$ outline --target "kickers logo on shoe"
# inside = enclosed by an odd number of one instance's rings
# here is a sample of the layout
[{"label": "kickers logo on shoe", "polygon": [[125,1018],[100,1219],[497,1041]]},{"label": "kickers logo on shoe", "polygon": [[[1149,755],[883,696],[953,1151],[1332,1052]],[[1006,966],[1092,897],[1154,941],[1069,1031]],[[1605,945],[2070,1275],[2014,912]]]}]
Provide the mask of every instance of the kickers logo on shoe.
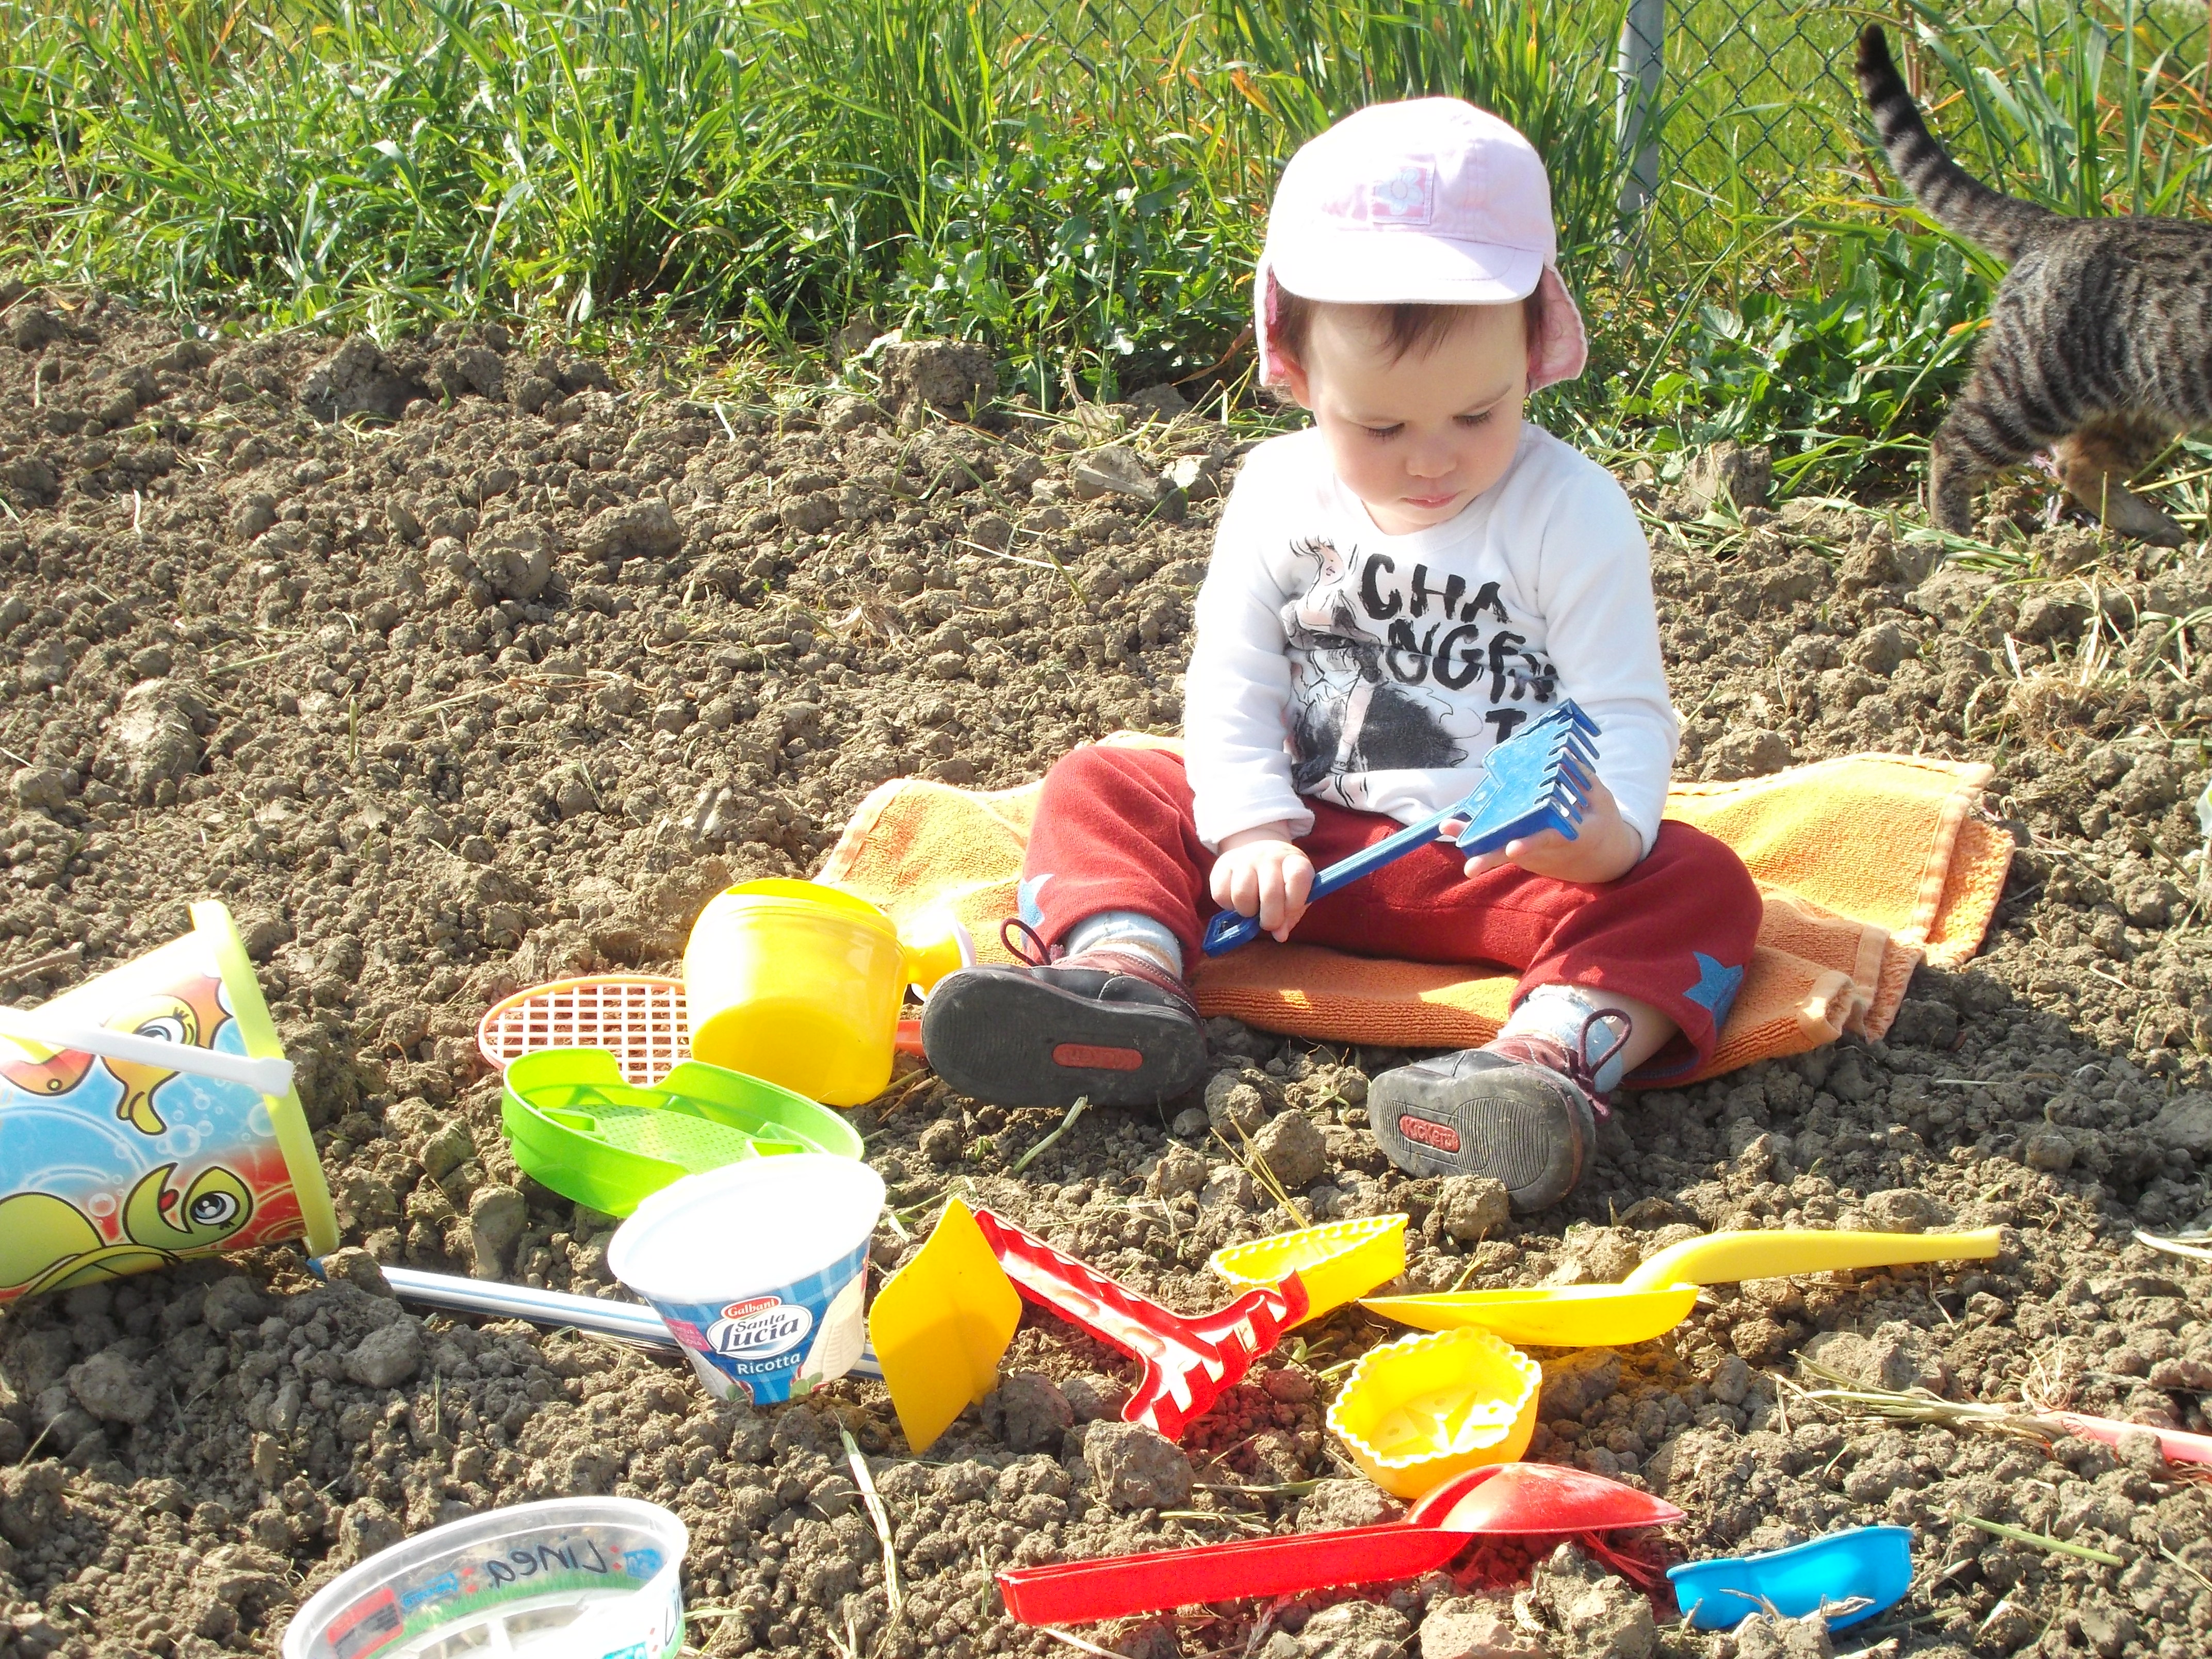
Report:
[{"label": "kickers logo on shoe", "polygon": [[813,1327],[814,1316],[807,1306],[784,1303],[778,1297],[766,1296],[727,1304],[706,1334],[714,1352],[732,1357],[751,1359],[769,1358],[789,1352],[803,1341]]},{"label": "kickers logo on shoe", "polygon": [[1449,1126],[1437,1123],[1409,1115],[1403,1115],[1398,1121],[1399,1132],[1407,1140],[1446,1153],[1457,1153],[1461,1149],[1461,1139],[1456,1131]]}]

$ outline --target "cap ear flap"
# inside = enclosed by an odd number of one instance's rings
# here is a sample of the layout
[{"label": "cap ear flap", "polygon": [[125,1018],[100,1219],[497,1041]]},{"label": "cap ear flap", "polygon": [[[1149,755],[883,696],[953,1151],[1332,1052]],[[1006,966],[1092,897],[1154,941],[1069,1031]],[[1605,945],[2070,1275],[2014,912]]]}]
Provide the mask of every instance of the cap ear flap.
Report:
[{"label": "cap ear flap", "polygon": [[1537,389],[1539,374],[1544,362],[1543,347],[1551,308],[1540,281],[1539,286],[1522,299],[1520,304],[1523,329],[1526,361],[1526,388],[1530,393]]},{"label": "cap ear flap", "polygon": [[1587,343],[1582,315],[1554,267],[1547,264],[1543,269],[1535,291],[1540,304],[1540,325],[1530,331],[1528,343],[1528,391],[1532,393],[1546,386],[1579,376],[1587,362]]},{"label": "cap ear flap", "polygon": [[1275,278],[1272,263],[1263,252],[1255,270],[1255,340],[1257,360],[1257,382],[1261,387],[1275,384],[1282,378],[1283,366],[1279,346],[1279,331],[1281,322],[1281,289]]}]

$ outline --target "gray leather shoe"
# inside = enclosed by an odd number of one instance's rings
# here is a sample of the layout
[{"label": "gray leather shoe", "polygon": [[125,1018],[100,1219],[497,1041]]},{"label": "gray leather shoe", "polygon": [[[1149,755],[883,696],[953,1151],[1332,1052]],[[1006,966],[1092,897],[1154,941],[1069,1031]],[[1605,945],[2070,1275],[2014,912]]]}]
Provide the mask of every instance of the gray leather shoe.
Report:
[{"label": "gray leather shoe", "polygon": [[1204,1076],[1206,1042],[1188,988],[1144,953],[1103,947],[1018,967],[981,966],[956,970],[934,987],[923,1006],[921,1033],[926,1058],[946,1084],[960,1094],[1003,1106],[1067,1106],[1084,1096],[1095,1105],[1148,1105],[1186,1093]]},{"label": "gray leather shoe", "polygon": [[1609,1051],[1592,1065],[1550,1036],[1531,1034],[1503,1038],[1489,1046],[1439,1054],[1383,1073],[1370,1084],[1368,1103],[1370,1125],[1386,1156],[1409,1174],[1483,1176],[1503,1182],[1516,1213],[1540,1210],[1564,1199],[1578,1182],[1594,1152],[1597,1121],[1609,1109],[1593,1074],[1612,1057]]}]

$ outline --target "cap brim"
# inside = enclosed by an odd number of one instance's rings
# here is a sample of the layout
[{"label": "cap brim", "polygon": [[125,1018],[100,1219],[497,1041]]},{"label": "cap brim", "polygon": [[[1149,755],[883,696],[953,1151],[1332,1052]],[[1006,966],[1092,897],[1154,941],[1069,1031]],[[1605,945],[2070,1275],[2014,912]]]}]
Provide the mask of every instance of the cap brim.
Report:
[{"label": "cap brim", "polygon": [[1542,252],[1487,244],[1455,242],[1429,235],[1390,236],[1364,229],[1356,234],[1315,239],[1303,246],[1273,254],[1272,264],[1277,281],[1290,293],[1316,301],[1350,304],[1504,304],[1520,301],[1536,289],[1545,267]]}]

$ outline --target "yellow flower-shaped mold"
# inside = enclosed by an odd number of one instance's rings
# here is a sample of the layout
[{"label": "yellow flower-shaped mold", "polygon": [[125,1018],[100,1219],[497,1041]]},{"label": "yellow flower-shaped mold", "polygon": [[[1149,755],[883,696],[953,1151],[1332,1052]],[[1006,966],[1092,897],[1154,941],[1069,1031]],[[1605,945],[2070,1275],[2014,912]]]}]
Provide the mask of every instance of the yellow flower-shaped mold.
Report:
[{"label": "yellow flower-shaped mold", "polygon": [[1379,1486],[1402,1499],[1416,1499],[1452,1475],[1481,1466],[1517,1461],[1534,1436],[1542,1373],[1538,1363],[1480,1328],[1468,1327],[1434,1334],[1403,1339],[1370,1351],[1355,1366],[1327,1415],[1327,1426],[1341,1440],[1359,1468]]}]

